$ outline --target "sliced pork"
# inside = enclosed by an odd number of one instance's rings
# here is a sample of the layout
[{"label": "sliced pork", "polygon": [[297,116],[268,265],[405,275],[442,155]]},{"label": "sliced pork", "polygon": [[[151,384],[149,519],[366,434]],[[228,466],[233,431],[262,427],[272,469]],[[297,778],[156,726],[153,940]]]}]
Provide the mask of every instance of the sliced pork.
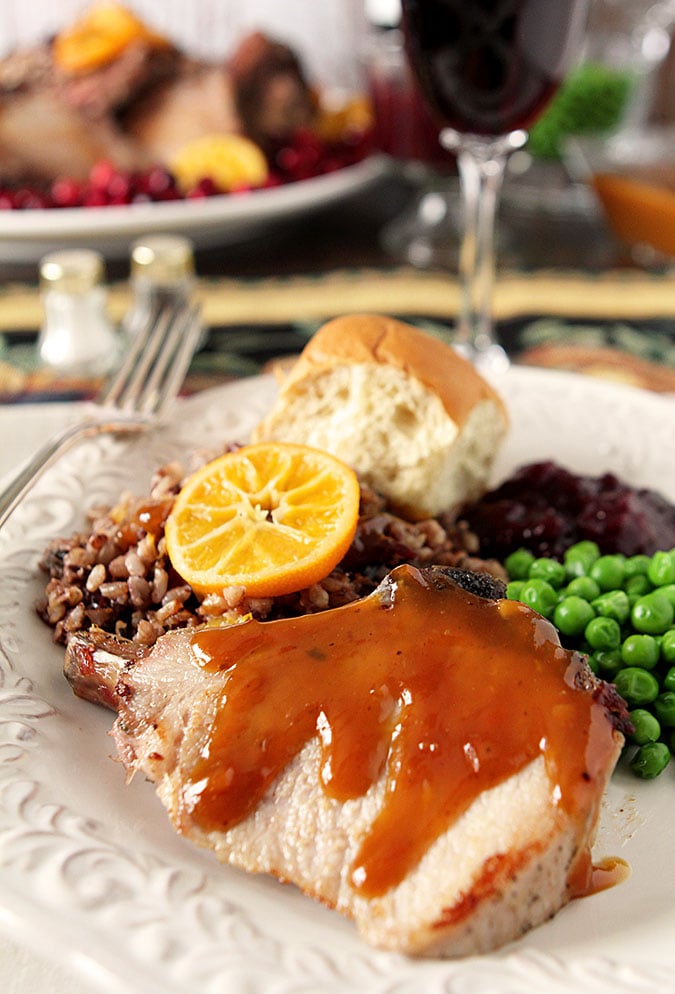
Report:
[{"label": "sliced pork", "polygon": [[624,705],[608,685],[594,679],[582,656],[562,649],[553,626],[522,605],[501,599],[501,584],[453,569],[405,567],[395,569],[372,595],[341,608],[298,618],[183,629],[164,635],[149,649],[92,630],[73,636],[66,651],[66,674],[77,694],[118,711],[112,733],[129,776],[139,771],[153,781],[177,831],[236,867],[277,876],[353,919],[364,938],[378,947],[415,955],[464,955],[494,949],[549,918],[574,896],[589,891],[591,847],[603,791],[620,752],[627,718]]}]

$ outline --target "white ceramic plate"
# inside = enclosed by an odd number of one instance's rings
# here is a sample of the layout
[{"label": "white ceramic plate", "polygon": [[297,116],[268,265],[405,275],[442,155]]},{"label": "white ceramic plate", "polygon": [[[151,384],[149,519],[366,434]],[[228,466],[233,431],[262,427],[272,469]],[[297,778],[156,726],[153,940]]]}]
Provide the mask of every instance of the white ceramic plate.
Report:
[{"label": "white ceramic plate", "polygon": [[[127,787],[108,735],[113,715],[75,698],[61,674],[62,654],[32,610],[42,585],[35,566],[49,538],[70,532],[82,523],[84,505],[112,498],[128,485],[143,493],[152,466],[201,444],[245,438],[271,402],[273,381],[256,377],[182,402],[170,428],[129,444],[106,439],[84,443],[50,471],[0,534],[0,926],[12,936],[85,976],[91,990],[216,994],[554,994],[582,991],[586,994],[672,994],[675,965],[675,838],[673,834],[675,763],[654,783],[639,782],[622,770],[614,776],[603,810],[595,857],[621,856],[633,867],[630,879],[616,888],[573,903],[551,921],[499,953],[467,960],[417,962],[365,948],[348,922],[273,880],[234,872],[174,834],[152,787],[138,778]],[[502,383],[513,426],[495,474],[497,478],[526,461],[550,457],[578,471],[596,473],[610,468],[635,484],[655,486],[675,500],[675,465],[671,457],[673,400],[571,374],[512,369]],[[45,428],[74,415],[71,407],[0,410],[0,427],[15,461],[26,451],[23,430],[37,443]]]},{"label": "white ceramic plate", "polygon": [[125,254],[134,238],[152,233],[169,231],[189,236],[198,248],[232,244],[249,238],[275,223],[314,211],[359,192],[384,173],[388,163],[384,157],[374,156],[354,165],[316,178],[240,195],[220,196],[197,200],[142,204],[114,207],[13,211],[0,211],[0,261],[33,262],[50,250],[70,246],[95,248],[111,258]]}]

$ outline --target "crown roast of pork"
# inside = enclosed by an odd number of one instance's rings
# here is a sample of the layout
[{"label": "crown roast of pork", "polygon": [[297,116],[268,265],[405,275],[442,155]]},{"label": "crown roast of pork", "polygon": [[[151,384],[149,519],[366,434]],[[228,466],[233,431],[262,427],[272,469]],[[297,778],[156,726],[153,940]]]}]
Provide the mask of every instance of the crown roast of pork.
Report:
[{"label": "crown roast of pork", "polygon": [[316,114],[316,98],[305,77],[299,57],[290,47],[258,31],[242,38],[226,60],[213,62],[192,58],[174,45],[155,46],[142,40],[133,41],[111,61],[89,71],[72,74],[60,68],[55,62],[52,41],[15,51],[0,60],[0,181],[50,183],[62,175],[84,181],[95,163],[105,157],[124,170],[143,169],[155,163],[169,164],[176,151],[191,141],[212,134],[244,134],[270,153],[302,127],[310,125]]},{"label": "crown roast of pork", "polygon": [[440,340],[402,322],[381,315],[359,314],[337,318],[324,325],[311,339],[284,382],[270,412],[254,431],[254,441],[275,440],[305,444],[329,451],[352,466],[366,482],[387,498],[394,508],[411,519],[421,519],[453,511],[484,493],[493,462],[509,422],[502,399],[469,362]]}]

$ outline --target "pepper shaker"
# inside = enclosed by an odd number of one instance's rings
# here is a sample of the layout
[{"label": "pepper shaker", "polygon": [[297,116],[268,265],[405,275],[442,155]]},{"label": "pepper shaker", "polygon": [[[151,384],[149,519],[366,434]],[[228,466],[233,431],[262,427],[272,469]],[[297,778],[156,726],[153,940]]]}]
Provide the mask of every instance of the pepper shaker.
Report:
[{"label": "pepper shaker", "polygon": [[99,375],[108,372],[116,362],[118,355],[118,342],[114,327],[107,313],[107,293],[104,283],[104,259],[98,252],[86,249],[61,250],[44,256],[40,263],[40,282],[43,310],[43,319],[38,341],[38,355],[43,363],[63,372],[76,375]]},{"label": "pepper shaker", "polygon": [[190,303],[194,287],[194,254],[192,241],[182,236],[169,234],[158,234],[139,239],[131,246],[130,281],[132,293],[131,305],[123,321],[123,329],[131,338],[147,323],[151,315],[162,305],[182,301]]}]

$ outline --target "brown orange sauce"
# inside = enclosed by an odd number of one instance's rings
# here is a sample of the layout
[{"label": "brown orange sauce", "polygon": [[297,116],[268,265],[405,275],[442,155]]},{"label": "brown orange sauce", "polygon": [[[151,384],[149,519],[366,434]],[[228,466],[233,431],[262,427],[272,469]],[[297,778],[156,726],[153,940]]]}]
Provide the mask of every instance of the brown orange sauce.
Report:
[{"label": "brown orange sauce", "polygon": [[552,625],[519,603],[475,597],[448,579],[431,582],[428,574],[405,565],[393,571],[389,585],[360,601],[329,612],[272,622],[249,621],[230,628],[201,629],[191,637],[196,666],[223,672],[225,684],[213,724],[205,733],[201,756],[184,787],[179,818],[190,818],[206,830],[223,830],[238,823],[256,808],[266,790],[309,740],[318,734],[321,745],[320,779],[325,793],[341,801],[361,796],[384,773],[387,781],[383,804],[351,867],[352,885],[366,897],[381,894],[401,881],[435,840],[482,794],[543,755],[551,784],[551,802],[577,822],[580,838],[595,817],[615,747],[611,723],[602,704],[580,685],[581,657],[562,648]]},{"label": "brown orange sauce", "polygon": [[670,256],[675,255],[675,170],[667,167],[660,169],[636,171],[631,175],[599,173],[593,177],[592,184],[603,205],[609,223],[617,236],[628,244],[645,243]]}]

